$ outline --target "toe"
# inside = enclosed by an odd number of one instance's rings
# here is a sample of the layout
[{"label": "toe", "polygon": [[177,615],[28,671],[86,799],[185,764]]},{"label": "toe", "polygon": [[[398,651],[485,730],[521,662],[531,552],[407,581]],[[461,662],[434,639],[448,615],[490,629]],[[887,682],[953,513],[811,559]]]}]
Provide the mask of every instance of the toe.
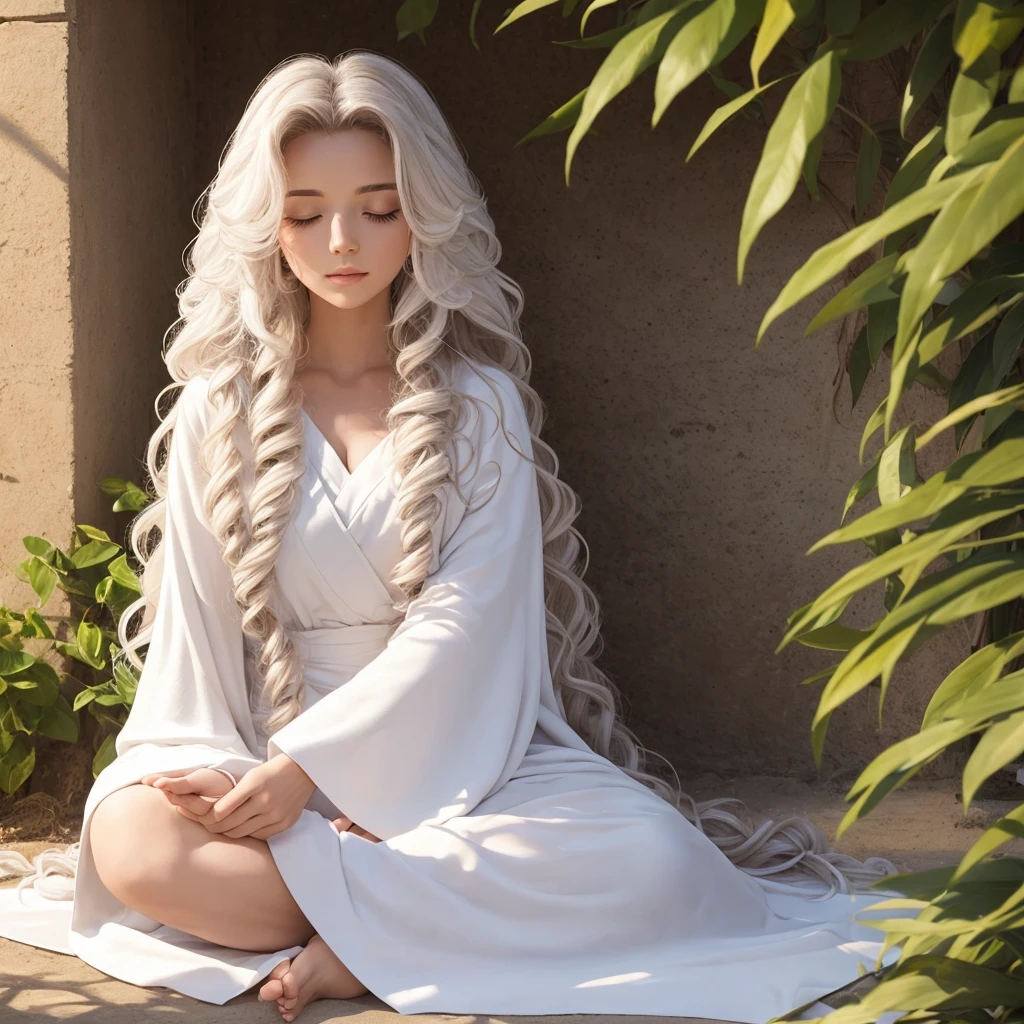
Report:
[{"label": "toe", "polygon": [[290,968],[290,960],[286,960],[275,966],[264,985],[259,989],[259,996],[264,1001],[274,1001],[280,999],[285,991],[282,978]]},{"label": "toe", "polygon": [[289,971],[282,977],[283,991],[283,996],[280,1001],[284,1008],[290,1010],[295,1007],[299,994],[299,983],[294,971]]},{"label": "toe", "polygon": [[280,999],[282,992],[282,987],[280,981],[273,980],[267,982],[260,988],[259,993],[260,999],[266,1002],[270,1002]]}]

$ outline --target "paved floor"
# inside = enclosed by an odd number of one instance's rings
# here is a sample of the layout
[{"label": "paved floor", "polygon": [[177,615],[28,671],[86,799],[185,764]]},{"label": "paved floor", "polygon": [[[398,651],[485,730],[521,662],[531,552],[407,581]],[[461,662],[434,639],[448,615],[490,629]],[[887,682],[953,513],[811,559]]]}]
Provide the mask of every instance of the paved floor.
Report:
[{"label": "paved floor", "polygon": [[[238,1022],[279,1022],[277,1007],[257,1002],[256,987],[221,1006],[203,1003],[164,989],[134,987],[99,972],[75,958],[0,939],[0,1024],[50,1024],[57,1020],[73,1020],[88,1024],[125,1024],[184,1021],[197,1024],[234,1024]],[[885,855],[904,871],[955,863],[980,835],[982,829],[1024,798],[1024,789],[1011,800],[982,800],[964,817],[956,791],[956,780],[929,781],[913,780],[886,798],[872,813],[843,836],[837,848],[858,857]],[[758,778],[725,783],[711,776],[688,782],[687,791],[699,800],[721,795],[740,795],[757,819],[798,814],[811,818],[833,839],[836,825],[846,811],[842,788],[803,784],[792,780]],[[401,1016],[373,996],[347,1001],[325,1000],[310,1004],[298,1019],[298,1024],[319,1024],[344,1020],[352,1024],[396,1024]],[[487,1024],[500,1018],[417,1014],[416,1020]],[[590,1019],[606,1024],[642,1024],[644,1018],[634,1015],[618,1018],[610,1015]],[[539,1024],[586,1021],[583,1017],[549,1015],[536,1019]],[[47,844],[11,844],[30,857]],[[685,1018],[650,1017],[652,1024]],[[1021,855],[1023,844],[1006,848]],[[535,1018],[509,1017],[523,1024]]]}]

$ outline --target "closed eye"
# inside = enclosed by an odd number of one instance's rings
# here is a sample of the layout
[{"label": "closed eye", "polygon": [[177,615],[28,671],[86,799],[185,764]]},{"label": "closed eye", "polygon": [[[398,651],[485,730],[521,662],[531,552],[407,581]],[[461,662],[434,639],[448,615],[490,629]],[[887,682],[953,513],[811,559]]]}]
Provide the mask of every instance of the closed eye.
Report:
[{"label": "closed eye", "polygon": [[[398,215],[401,209],[397,209],[386,214],[378,214],[367,211],[365,215],[369,218],[377,222],[393,221]],[[287,222],[295,226],[303,226],[311,224],[321,219],[321,215],[317,215],[312,217],[303,219],[288,217],[284,218]]]}]

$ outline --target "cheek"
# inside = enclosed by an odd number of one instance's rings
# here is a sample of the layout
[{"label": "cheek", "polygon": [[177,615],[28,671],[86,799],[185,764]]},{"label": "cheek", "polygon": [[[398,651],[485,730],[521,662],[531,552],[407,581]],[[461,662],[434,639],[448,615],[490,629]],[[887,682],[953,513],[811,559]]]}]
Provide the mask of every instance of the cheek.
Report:
[{"label": "cheek", "polygon": [[312,253],[312,246],[308,233],[309,229],[301,229],[290,228],[280,230],[279,239],[282,250],[292,264],[307,264]]},{"label": "cheek", "polygon": [[385,246],[387,250],[389,260],[396,260],[400,263],[405,259],[409,251],[411,240],[411,232],[407,223],[402,220],[390,226],[391,230],[388,232]]}]

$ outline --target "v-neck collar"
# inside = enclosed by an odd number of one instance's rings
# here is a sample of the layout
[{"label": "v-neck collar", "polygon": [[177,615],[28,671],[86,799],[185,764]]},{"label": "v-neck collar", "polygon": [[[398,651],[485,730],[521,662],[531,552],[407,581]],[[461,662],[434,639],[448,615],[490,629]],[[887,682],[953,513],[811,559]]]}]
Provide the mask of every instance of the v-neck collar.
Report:
[{"label": "v-neck collar", "polygon": [[342,480],[354,479],[362,472],[365,465],[373,460],[381,453],[393,436],[393,430],[381,438],[353,470],[349,470],[344,461],[305,409],[301,408],[301,414],[309,432],[311,432],[324,456],[341,475]]}]

